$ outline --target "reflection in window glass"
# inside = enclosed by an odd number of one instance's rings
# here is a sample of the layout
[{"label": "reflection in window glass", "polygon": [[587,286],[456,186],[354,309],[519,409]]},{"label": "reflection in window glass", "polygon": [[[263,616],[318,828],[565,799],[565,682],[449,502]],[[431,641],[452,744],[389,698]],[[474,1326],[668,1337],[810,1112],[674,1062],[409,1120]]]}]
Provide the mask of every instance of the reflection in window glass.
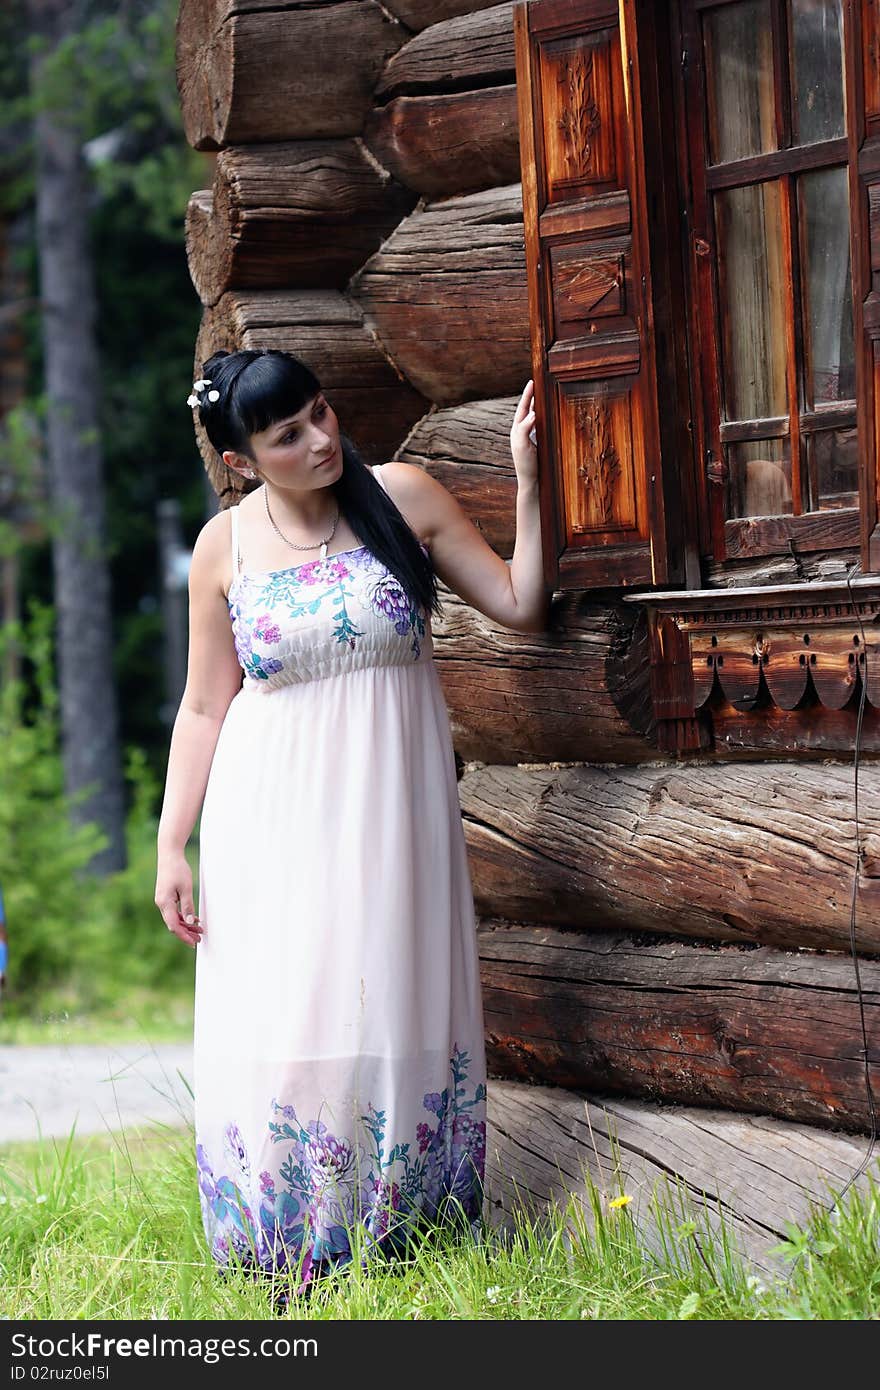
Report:
[{"label": "reflection in window glass", "polygon": [[788,450],[788,438],[733,443],[726,446],[729,477],[726,492],[726,513],[728,518],[787,515],[792,513],[791,465]]},{"label": "reflection in window glass", "polygon": [[845,166],[813,172],[799,178],[799,191],[803,239],[806,251],[803,280],[806,363],[806,396],[810,404],[855,399],[855,365],[847,174]]},{"label": "reflection in window glass", "polygon": [[704,20],[704,41],[706,60],[710,162],[716,164],[777,149],[775,116],[772,34],[769,0],[742,0],[707,11]]},{"label": "reflection in window glass", "polygon": [[727,420],[763,419],[788,414],[785,367],[785,317],[786,301],[781,229],[780,185],[776,180],[736,189],[724,190],[715,195],[716,234],[719,258],[720,304],[724,335],[723,348],[724,415]]},{"label": "reflection in window glass", "polygon": [[805,441],[810,494],[809,510],[829,509],[858,506],[858,472],[857,429],[854,423],[851,427],[823,431],[806,436]]},{"label": "reflection in window glass", "polygon": [[842,0],[791,0],[793,60],[792,84],[793,88],[794,144],[804,144],[845,136]]}]

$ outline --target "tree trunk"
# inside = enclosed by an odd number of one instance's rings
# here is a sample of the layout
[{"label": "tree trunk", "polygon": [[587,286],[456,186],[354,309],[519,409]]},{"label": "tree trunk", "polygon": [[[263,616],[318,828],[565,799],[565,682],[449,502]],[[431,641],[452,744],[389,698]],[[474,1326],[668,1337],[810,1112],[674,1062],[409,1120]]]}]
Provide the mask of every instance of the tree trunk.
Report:
[{"label": "tree trunk", "polygon": [[[27,367],[23,326],[25,310],[30,307],[28,299],[28,280],[19,252],[22,244],[30,239],[31,221],[29,214],[21,212],[0,222],[0,421],[25,398]],[[19,543],[39,537],[27,503],[21,495],[21,480],[8,448],[0,456],[0,518],[13,528]],[[20,618],[20,555],[17,545],[0,561],[0,619],[6,627]],[[22,673],[20,644],[9,639],[4,648],[0,685],[19,679]],[[29,460],[29,470],[33,478],[40,468],[39,450]],[[32,496],[36,497],[37,487],[31,483]]]},{"label": "tree trunk", "polygon": [[[126,861],[124,830],[124,791],[121,771],[115,682],[112,659],[112,618],[98,408],[98,364],[95,331],[95,294],[89,241],[86,173],[74,117],[50,107],[39,110],[35,118],[37,228],[45,381],[48,403],[48,474],[53,522],[53,552],[62,738],[66,791],[71,796],[94,784],[92,792],[71,811],[76,823],[97,822],[108,838],[107,846],[93,859],[89,869],[101,874],[122,868]],[[68,0],[28,0],[31,28],[55,45],[64,37],[71,18]],[[32,66],[32,87],[39,88],[42,60],[36,56]]]}]

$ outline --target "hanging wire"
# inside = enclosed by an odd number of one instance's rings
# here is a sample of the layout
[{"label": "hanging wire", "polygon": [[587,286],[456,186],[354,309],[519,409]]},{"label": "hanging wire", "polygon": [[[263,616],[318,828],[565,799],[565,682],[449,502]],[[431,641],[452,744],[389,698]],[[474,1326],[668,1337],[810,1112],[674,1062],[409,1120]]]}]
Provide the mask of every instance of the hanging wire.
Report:
[{"label": "hanging wire", "polygon": [[861,615],[853,593],[851,577],[859,566],[857,561],[846,574],[847,587],[854,615],[858,621],[861,637],[861,663],[857,659],[856,668],[860,667],[861,687],[856,729],[854,755],[854,808],[856,851],[852,888],[850,920],[850,946],[855,973],[863,1049],[864,1077],[870,1123],[870,1132],[868,1149],[862,1161],[829,1207],[829,1212],[837,1205],[848,1190],[867,1169],[877,1141],[877,1110],[870,1072],[869,1048],[863,992],[856,939],[856,918],[859,874],[863,856],[860,825],[858,791],[858,777],[863,715],[867,688],[868,647]]},{"label": "hanging wire", "polygon": [[[828,1215],[837,1208],[846,1193],[868,1168],[877,1140],[877,1108],[871,1079],[868,1041],[863,992],[856,938],[856,916],[859,874],[862,861],[862,853],[858,795],[858,776],[863,716],[867,687],[868,648],[861,616],[852,590],[851,577],[859,567],[857,561],[845,575],[854,618],[859,622],[862,661],[856,660],[856,670],[860,670],[861,685],[854,746],[854,811],[856,846],[851,899],[849,940],[855,975],[863,1049],[864,1078],[870,1124],[869,1143],[863,1159],[825,1210]],[[791,1271],[796,1266],[808,1246],[817,1258],[821,1258],[810,1237],[792,1258]]]}]

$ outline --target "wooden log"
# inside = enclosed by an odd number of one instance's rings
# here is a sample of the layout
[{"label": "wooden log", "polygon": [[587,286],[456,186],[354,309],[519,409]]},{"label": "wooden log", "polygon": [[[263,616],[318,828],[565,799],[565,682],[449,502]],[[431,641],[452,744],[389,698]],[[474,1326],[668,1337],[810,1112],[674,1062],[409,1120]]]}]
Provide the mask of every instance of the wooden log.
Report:
[{"label": "wooden log", "polygon": [[229,288],[344,288],[348,279],[414,205],[415,196],[379,167],[360,139],[293,142],[229,148],[218,155],[213,191],[193,193],[186,218],[186,243],[190,275],[203,304],[212,305]]},{"label": "wooden log", "polygon": [[402,96],[368,113],[362,137],[372,152],[400,183],[429,196],[460,193],[510,183],[519,178],[520,168],[517,93],[514,83],[461,93],[420,96]]},{"label": "wooden log", "polygon": [[[492,766],[465,771],[459,787],[476,902],[480,916],[594,930],[606,929],[839,951],[849,949],[850,904],[856,852],[852,768],[828,762],[821,764],[736,764],[663,767],[585,766],[539,768]],[[866,857],[858,877],[856,948],[866,956],[880,955],[880,887],[876,859]],[[863,844],[875,842],[880,831],[880,774],[871,763],[860,772],[859,814]]]},{"label": "wooden log", "polygon": [[[339,417],[341,430],[353,441],[368,462],[382,462],[390,458],[413,424],[426,411],[428,403],[400,378],[371,333],[364,326],[356,307],[344,295],[329,290],[290,292],[229,292],[204,313],[196,345],[194,372],[201,375],[202,363],[215,351],[257,347],[285,349],[302,358],[316,374]],[[196,436],[212,485],[217,493],[238,479],[227,471],[196,420]]]},{"label": "wooden log", "polygon": [[516,70],[512,3],[504,3],[436,22],[400,47],[388,60],[376,84],[374,98],[381,102],[396,96],[448,90],[462,90],[514,81]]},{"label": "wooden log", "polygon": [[196,149],[216,149],[228,145],[359,134],[372,100],[373,90],[388,56],[406,41],[409,31],[378,0],[344,0],[303,6],[299,0],[181,0],[176,27],[176,59],[177,81],[186,138]]},{"label": "wooden log", "polygon": [[422,394],[439,404],[522,391],[530,372],[528,313],[520,185],[516,183],[430,204],[407,217],[350,282],[349,290],[396,365]]},{"label": "wooden log", "polygon": [[[647,940],[600,932],[564,932],[540,925],[516,926],[484,922],[478,931],[489,1065],[494,1073],[511,1078],[689,1104],[753,1111],[858,1132],[871,1131],[854,962],[842,955]],[[863,959],[860,966],[873,1090],[880,1096],[880,962]]]},{"label": "wooden log", "polygon": [[217,297],[212,294],[210,279],[215,273],[219,276],[227,275],[232,261],[233,250],[227,238],[217,236],[214,218],[214,197],[212,189],[200,189],[190,193],[185,216],[185,236],[187,260],[190,277],[203,305],[213,304]]},{"label": "wooden log", "polygon": [[641,609],[634,623],[631,609],[612,599],[596,603],[594,595],[568,591],[554,599],[548,632],[540,634],[517,633],[492,622],[443,586],[444,614],[433,625],[435,657],[450,717],[455,748],[463,759],[495,763],[546,762],[553,760],[606,760],[639,764],[654,755],[646,620]]},{"label": "wooden log", "polygon": [[762,557],[750,560],[717,562],[710,559],[706,561],[706,587],[731,588],[764,584],[809,583],[843,579],[859,557],[857,548],[838,550],[830,553],[820,551]]},{"label": "wooden log", "polygon": [[516,501],[517,487],[510,447],[510,432],[518,399],[517,395],[495,399],[476,401],[449,408],[434,410],[419,420],[394,455],[396,459],[422,467],[451,491],[490,545],[506,559],[512,556],[515,540]]},{"label": "wooden log", "polygon": [[[598,1192],[608,1219],[634,1220],[646,1249],[661,1256],[664,1235],[683,1250],[686,1263],[702,1255],[709,1261],[720,1239],[722,1219],[732,1247],[756,1269],[782,1275],[786,1267],[780,1253],[771,1253],[786,1232],[786,1222],[805,1225],[815,1208],[827,1208],[857,1170],[866,1152],[866,1142],[806,1125],[758,1116],[738,1116],[722,1110],[670,1107],[490,1079],[487,1098],[486,1215],[493,1227],[510,1229],[515,1211],[523,1210],[539,1220],[550,1206],[577,1202],[588,1229],[593,1226],[590,1192]],[[866,1196],[880,1177],[880,1158],[854,1184]],[[634,1198],[616,1217],[606,1203],[621,1192]],[[659,1228],[656,1202],[667,1204],[673,1213],[664,1233]],[[694,1218],[698,1229],[689,1234],[668,1229]]]},{"label": "wooden log", "polygon": [[495,4],[495,0],[392,0],[386,6],[400,21],[413,31],[421,30],[456,16],[478,10],[490,8]]}]

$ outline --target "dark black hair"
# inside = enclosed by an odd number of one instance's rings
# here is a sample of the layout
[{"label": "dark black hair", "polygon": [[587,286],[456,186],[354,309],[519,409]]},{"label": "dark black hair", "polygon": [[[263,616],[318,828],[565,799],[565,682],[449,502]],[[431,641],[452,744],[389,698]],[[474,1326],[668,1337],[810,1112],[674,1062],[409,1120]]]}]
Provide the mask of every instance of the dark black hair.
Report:
[{"label": "dark black hair", "polygon": [[[201,376],[210,382],[199,394],[199,416],[209,440],[221,458],[226,449],[252,457],[251,435],[267,429],[272,424],[297,413],[322,390],[319,380],[307,365],[290,353],[276,349],[247,349],[234,352],[218,351],[204,362]],[[342,475],[332,486],[342,513],[357,536],[398,579],[412,604],[421,607],[426,614],[442,614],[436,574],[407,521],[380,484],[351,440],[339,429],[343,464]],[[244,493],[237,474],[234,482],[220,491],[219,497],[232,492],[234,506]],[[208,398],[212,391],[220,392],[215,402]]]}]

